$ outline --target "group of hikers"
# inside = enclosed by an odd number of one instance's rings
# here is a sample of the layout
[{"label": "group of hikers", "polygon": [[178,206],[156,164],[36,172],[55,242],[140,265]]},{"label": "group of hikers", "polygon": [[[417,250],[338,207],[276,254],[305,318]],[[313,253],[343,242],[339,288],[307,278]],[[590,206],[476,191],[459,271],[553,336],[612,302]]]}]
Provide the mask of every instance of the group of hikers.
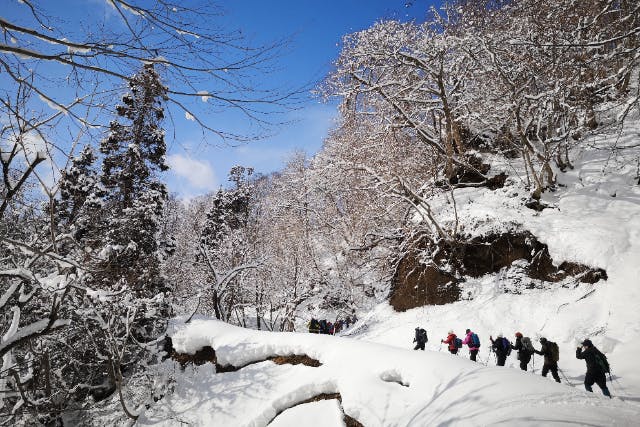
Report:
[{"label": "group of hikers", "polygon": [[339,319],[334,322],[328,321],[326,319],[318,320],[312,317],[308,325],[308,329],[309,333],[326,334],[334,335],[340,332],[344,329],[348,328],[352,325],[357,321],[357,317],[354,313],[352,316],[348,316],[344,319]]},{"label": "group of hikers", "polygon": [[[534,354],[542,355],[544,359],[541,375],[545,378],[550,371],[556,382],[561,383],[558,373],[559,349],[557,343],[548,340],[544,337],[538,338],[541,345],[541,350],[536,350],[530,338],[525,336],[520,332],[515,332],[515,344],[511,343],[501,332],[495,339],[490,335],[491,349],[496,355],[497,366],[504,366],[507,358],[513,350],[517,351],[517,358],[521,370],[527,371],[528,365]],[[594,382],[600,387],[605,396],[612,397],[606,383],[606,374],[611,372],[606,356],[595,347],[590,339],[585,339],[576,350],[576,358],[585,360],[587,369],[584,382],[585,389],[591,393]],[[471,361],[476,361],[481,344],[478,335],[469,329],[466,329],[465,336],[462,340],[451,329],[445,339],[441,339],[441,344],[447,344],[449,352],[455,355],[464,345],[468,346]],[[428,339],[426,330],[420,327],[416,327],[414,341],[416,345],[413,350],[424,350]]]}]

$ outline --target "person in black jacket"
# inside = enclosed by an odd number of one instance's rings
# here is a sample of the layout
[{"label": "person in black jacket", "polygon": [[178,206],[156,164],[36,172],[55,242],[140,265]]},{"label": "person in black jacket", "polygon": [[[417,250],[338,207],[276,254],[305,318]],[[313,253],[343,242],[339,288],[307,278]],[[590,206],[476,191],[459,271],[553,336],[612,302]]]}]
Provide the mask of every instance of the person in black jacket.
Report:
[{"label": "person in black jacket", "polygon": [[[584,382],[585,388],[588,392],[593,392],[592,386],[595,382],[600,387],[604,395],[611,398],[611,394],[606,385],[605,365],[603,360],[606,360],[600,351],[595,347],[589,339],[587,339],[581,343],[582,347],[578,347],[576,351],[576,358],[585,360],[587,368]],[[602,356],[601,363],[598,363],[598,358]]]},{"label": "person in black jacket", "polygon": [[512,350],[517,350],[517,358],[520,363],[520,369],[526,371],[527,371],[528,363],[530,362],[532,355],[523,345],[522,341],[523,337],[522,333],[516,332],[515,336],[516,338],[515,345],[511,345]]},{"label": "person in black jacket", "polygon": [[506,359],[511,350],[511,343],[505,338],[504,338],[502,333],[500,333],[495,341],[491,335],[490,340],[492,343],[492,349],[495,353],[497,358],[497,366],[505,366]]},{"label": "person in black jacket", "polygon": [[544,357],[544,363],[541,374],[545,378],[550,370],[552,375],[556,382],[561,383],[558,373],[558,364],[554,359],[550,347],[546,338],[543,337],[539,340],[542,346],[540,351],[534,350],[536,354],[543,355]]},{"label": "person in black jacket", "polygon": [[414,342],[416,343],[414,350],[418,350],[419,349],[424,351],[425,349],[425,345],[428,340],[426,331],[420,327],[416,327],[415,330],[415,337],[413,341]]}]

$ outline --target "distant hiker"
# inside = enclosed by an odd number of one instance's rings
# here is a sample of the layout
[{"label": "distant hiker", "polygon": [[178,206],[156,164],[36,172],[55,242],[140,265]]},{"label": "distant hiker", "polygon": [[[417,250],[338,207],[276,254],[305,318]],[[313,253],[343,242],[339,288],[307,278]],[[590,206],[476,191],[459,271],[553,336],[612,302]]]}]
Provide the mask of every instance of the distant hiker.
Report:
[{"label": "distant hiker", "polygon": [[597,349],[588,338],[581,343],[582,347],[578,347],[576,351],[576,358],[585,360],[587,369],[584,381],[585,389],[590,392],[593,392],[592,386],[595,382],[600,387],[604,395],[611,398],[611,394],[606,385],[606,374],[610,371],[608,362],[606,356]]},{"label": "distant hiker", "polygon": [[308,325],[309,331],[310,333],[314,333],[318,334],[320,331],[320,325],[317,319],[313,318],[312,318]]},{"label": "distant hiker", "polygon": [[530,360],[535,351],[532,343],[529,337],[523,337],[522,333],[516,332],[515,336],[516,340],[515,345],[511,345],[512,350],[517,350],[517,359],[520,363],[520,369],[527,371],[527,367]]},{"label": "distant hiker", "polygon": [[448,344],[448,349],[451,354],[457,354],[460,347],[461,349],[462,345],[462,340],[456,336],[456,334],[452,331],[454,330],[450,330],[446,339],[440,341],[443,343]]},{"label": "distant hiker", "polygon": [[416,326],[415,331],[415,336],[413,342],[417,343],[414,349],[414,350],[418,350],[419,349],[424,351],[425,349],[425,344],[427,343],[428,339],[426,330],[422,328]]},{"label": "distant hiker", "polygon": [[558,373],[559,350],[558,345],[554,342],[548,341],[546,338],[542,337],[539,340],[542,346],[540,351],[534,350],[535,353],[544,356],[544,364],[542,370],[542,376],[546,377],[548,372],[551,371],[552,375],[556,382],[561,383]]},{"label": "distant hiker", "polygon": [[469,329],[466,329],[466,335],[462,343],[467,345],[469,349],[470,356],[470,360],[475,361],[479,350],[480,345],[480,341],[478,335],[474,333]]},{"label": "distant hiker", "polygon": [[328,332],[327,323],[326,319],[323,319],[319,321],[319,333],[323,334],[327,334]]},{"label": "distant hiker", "polygon": [[499,333],[497,338],[494,340],[490,335],[490,339],[492,343],[492,349],[495,353],[497,358],[497,366],[504,366],[506,361],[507,356],[511,353],[511,344],[508,339],[504,338],[502,333]]}]

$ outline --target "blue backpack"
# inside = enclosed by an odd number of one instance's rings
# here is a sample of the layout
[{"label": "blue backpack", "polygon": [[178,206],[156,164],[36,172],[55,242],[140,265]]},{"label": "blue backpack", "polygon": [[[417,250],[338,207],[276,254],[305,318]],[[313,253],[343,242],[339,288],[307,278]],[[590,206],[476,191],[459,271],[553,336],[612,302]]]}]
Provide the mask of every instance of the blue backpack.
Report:
[{"label": "blue backpack", "polygon": [[502,347],[506,354],[509,355],[510,355],[511,351],[511,345],[508,339],[503,337],[502,336],[501,341]]},{"label": "blue backpack", "polygon": [[454,346],[457,350],[458,349],[462,348],[462,339],[461,339],[457,337],[454,340]]},{"label": "blue backpack", "polygon": [[469,347],[473,347],[476,348],[480,347],[480,340],[477,334],[476,333],[472,333],[471,336],[470,343]]}]

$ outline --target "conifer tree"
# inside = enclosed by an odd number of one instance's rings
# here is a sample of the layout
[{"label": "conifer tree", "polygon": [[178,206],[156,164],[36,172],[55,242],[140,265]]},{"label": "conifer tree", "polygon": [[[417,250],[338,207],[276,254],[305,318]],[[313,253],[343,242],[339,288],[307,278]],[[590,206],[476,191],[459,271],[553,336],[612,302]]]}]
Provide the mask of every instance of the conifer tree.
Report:
[{"label": "conifer tree", "polygon": [[95,198],[98,182],[98,177],[94,166],[97,159],[91,147],[87,145],[72,161],[71,166],[66,170],[62,171],[59,186],[60,196],[55,202],[55,218],[59,231],[70,233],[78,243],[82,242],[91,226],[91,221],[100,206],[100,201]]},{"label": "conifer tree", "polygon": [[[162,103],[166,100],[166,90],[152,65],[147,65],[129,81],[129,92],[123,96],[121,105],[116,107],[118,117],[110,123],[108,136],[101,141],[102,169],[93,193],[87,196],[85,206],[93,215],[83,243],[90,253],[85,280],[88,292],[84,295],[76,325],[69,333],[77,338],[80,354],[73,356],[88,369],[82,372],[92,385],[92,396],[98,400],[118,390],[124,411],[134,419],[124,400],[122,389],[128,380],[144,370],[159,348],[157,341],[165,332],[167,319],[171,316],[168,285],[161,272],[162,246],[159,239],[161,219],[168,193],[160,178],[160,173],[166,170],[164,132],[160,125],[164,115]],[[63,214],[69,211],[63,203]]]},{"label": "conifer tree", "polygon": [[108,287],[123,278],[127,286],[135,290],[138,295],[150,297],[164,290],[159,271],[159,243],[157,237],[159,223],[168,194],[165,186],[159,179],[159,173],[168,169],[165,162],[166,146],[160,123],[164,117],[162,103],[166,98],[167,87],[163,86],[157,73],[151,65],[146,65],[143,70],[132,78],[129,84],[130,92],[122,97],[122,104],[117,107],[119,119],[111,122],[108,136],[101,142],[100,151],[104,156],[100,180],[102,185],[101,194],[106,215],[101,225],[105,242],[103,255],[107,255],[108,268],[103,273],[103,280]]}]

